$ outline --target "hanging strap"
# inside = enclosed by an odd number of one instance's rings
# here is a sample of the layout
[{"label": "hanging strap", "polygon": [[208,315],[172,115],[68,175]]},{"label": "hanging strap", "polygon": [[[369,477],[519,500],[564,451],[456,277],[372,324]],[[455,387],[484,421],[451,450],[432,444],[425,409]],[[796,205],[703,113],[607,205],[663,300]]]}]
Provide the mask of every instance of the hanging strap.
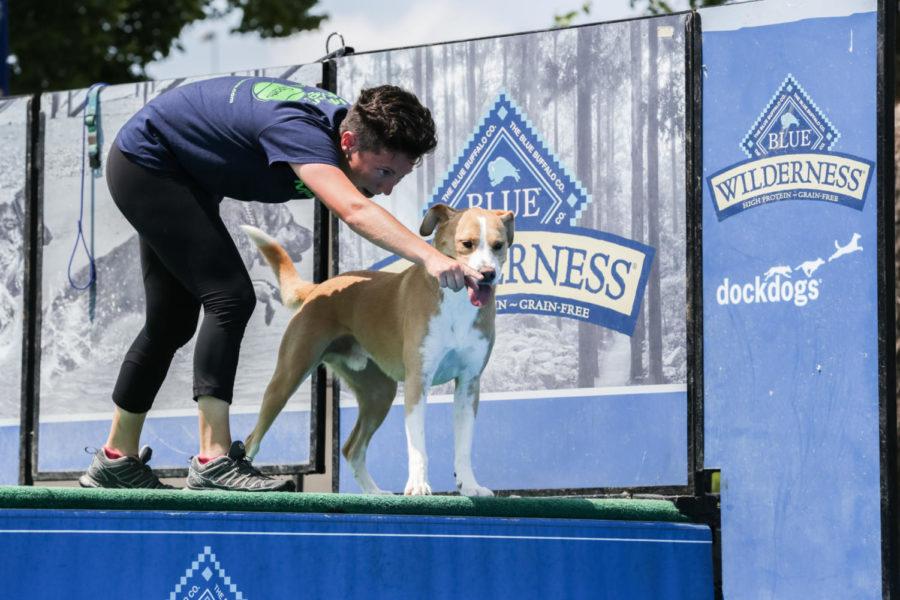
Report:
[{"label": "hanging strap", "polygon": [[[92,170],[90,198],[91,232],[93,238],[93,217],[95,198],[94,179],[101,176],[102,133],[100,110],[100,93],[107,84],[99,83],[91,86],[88,91],[84,114],[82,133],[82,147],[80,201],[76,240],[69,260],[67,274],[71,287],[77,290],[92,289],[90,313],[91,320],[93,320],[94,304],[95,299],[93,287],[96,281],[95,262],[92,249],[93,240],[89,249],[85,239],[83,226],[85,199],[84,183],[85,177],[85,163],[87,158]],[[89,262],[89,273],[87,282],[80,284],[73,279],[72,267],[78,248],[80,242]]]},{"label": "hanging strap", "polygon": [[100,102],[100,93],[107,85],[103,83],[99,83],[91,86],[88,91],[84,114],[84,125],[87,131],[87,150],[89,159],[89,163],[96,177],[100,176],[102,150],[102,136]]}]

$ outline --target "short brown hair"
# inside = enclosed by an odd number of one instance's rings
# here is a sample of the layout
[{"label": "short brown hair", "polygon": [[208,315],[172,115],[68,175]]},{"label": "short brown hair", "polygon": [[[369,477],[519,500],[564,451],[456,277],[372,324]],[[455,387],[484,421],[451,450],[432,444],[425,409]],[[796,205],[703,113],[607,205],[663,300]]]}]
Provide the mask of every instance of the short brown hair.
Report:
[{"label": "short brown hair", "polygon": [[402,153],[415,161],[434,150],[437,144],[434,122],[430,110],[421,104],[415,95],[399,87],[391,85],[384,85],[362,90],[357,100],[351,107],[340,128],[341,132],[352,131],[358,136],[360,150],[377,151],[384,149]]}]

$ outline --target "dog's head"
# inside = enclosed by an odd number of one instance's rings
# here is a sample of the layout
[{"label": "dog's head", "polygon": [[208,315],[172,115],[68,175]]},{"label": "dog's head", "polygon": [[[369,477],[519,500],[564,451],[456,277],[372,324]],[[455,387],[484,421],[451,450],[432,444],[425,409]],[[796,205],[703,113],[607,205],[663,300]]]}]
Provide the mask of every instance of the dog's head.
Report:
[{"label": "dog's head", "polygon": [[514,236],[514,216],[511,211],[491,210],[475,208],[459,211],[442,204],[431,207],[423,219],[420,229],[420,235],[427,236],[435,232],[434,245],[439,251],[480,272],[484,276],[477,289],[469,289],[470,300],[474,306],[481,306],[489,300],[500,274]]}]

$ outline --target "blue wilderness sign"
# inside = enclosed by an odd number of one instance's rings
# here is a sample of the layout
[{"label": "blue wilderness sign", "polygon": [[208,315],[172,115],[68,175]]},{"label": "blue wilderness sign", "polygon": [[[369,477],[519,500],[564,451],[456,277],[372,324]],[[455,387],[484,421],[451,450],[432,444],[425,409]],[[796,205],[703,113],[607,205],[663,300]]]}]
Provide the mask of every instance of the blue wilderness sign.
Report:
[{"label": "blue wilderness sign", "polygon": [[840,137],[840,133],[792,75],[788,74],[753,126],[740,143],[740,147],[749,159],[716,172],[707,180],[719,221],[755,206],[783,200],[815,200],[835,203],[862,210],[874,166],[874,162],[859,157],[831,151]]},{"label": "blue wilderness sign", "polygon": [[[495,100],[442,182],[437,187],[426,209],[438,203],[462,210],[472,207],[514,211],[516,234],[497,293],[497,313],[527,313],[569,318],[601,325],[629,335],[633,332],[655,252],[651,247],[619,236],[577,226],[582,213],[592,198],[558,160],[524,114],[506,94],[502,93]],[[395,256],[373,265],[375,269],[399,270],[409,265]]]}]

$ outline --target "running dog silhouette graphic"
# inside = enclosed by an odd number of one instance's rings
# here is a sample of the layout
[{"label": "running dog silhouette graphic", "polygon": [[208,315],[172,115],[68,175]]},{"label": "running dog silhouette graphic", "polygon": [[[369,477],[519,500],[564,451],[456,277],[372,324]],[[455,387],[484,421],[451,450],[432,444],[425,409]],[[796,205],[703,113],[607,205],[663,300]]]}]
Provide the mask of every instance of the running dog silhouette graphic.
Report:
[{"label": "running dog silhouette graphic", "polygon": [[802,270],[807,278],[808,278],[821,266],[826,262],[820,257],[814,260],[805,261],[795,268],[801,270]]},{"label": "running dog silhouette graphic", "polygon": [[828,263],[844,255],[863,250],[863,247],[858,244],[859,240],[861,239],[861,235],[857,233],[854,233],[850,241],[847,245],[841,246],[836,239],[834,243],[836,250],[829,258]]},{"label": "running dog silhouette graphic", "polygon": [[786,265],[777,265],[779,266],[774,266],[767,270],[764,276],[764,280],[767,280],[776,275],[780,275],[790,279],[792,270],[790,266]]}]

